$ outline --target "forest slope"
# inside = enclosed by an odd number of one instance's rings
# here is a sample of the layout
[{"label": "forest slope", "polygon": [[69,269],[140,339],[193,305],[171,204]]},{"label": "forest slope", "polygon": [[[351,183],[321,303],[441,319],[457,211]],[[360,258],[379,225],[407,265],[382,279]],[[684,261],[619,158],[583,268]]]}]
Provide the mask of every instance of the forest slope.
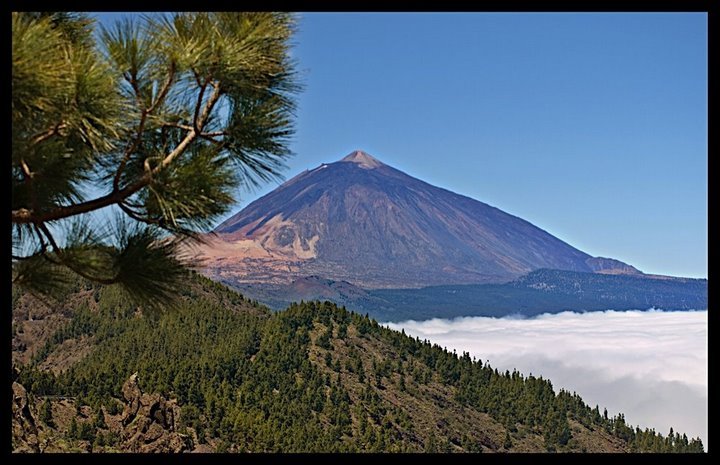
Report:
[{"label": "forest slope", "polygon": [[[670,437],[626,425],[622,415],[609,418],[597,407],[587,406],[577,394],[554,390],[551,381],[514,372],[501,373],[484,363],[383,327],[372,319],[325,302],[300,303],[275,313],[206,278],[194,276],[185,288],[178,308],[161,313],[138,310],[114,288],[80,284],[64,298],[63,319],[52,318],[58,311],[16,291],[13,296],[13,357],[16,367],[13,450],[48,451],[134,451],[411,452],[666,451],[702,451],[702,441],[675,433]],[[34,345],[23,337],[32,333]]]}]

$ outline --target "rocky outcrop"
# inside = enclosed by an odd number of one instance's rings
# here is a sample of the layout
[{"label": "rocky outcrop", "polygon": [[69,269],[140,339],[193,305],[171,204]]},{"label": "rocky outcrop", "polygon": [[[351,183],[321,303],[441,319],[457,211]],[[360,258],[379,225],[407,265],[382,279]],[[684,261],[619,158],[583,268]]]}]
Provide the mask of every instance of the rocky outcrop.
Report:
[{"label": "rocky outcrop", "polygon": [[194,441],[191,435],[179,432],[180,409],[175,400],[170,400],[159,394],[146,394],[140,389],[138,376],[136,372],[121,386],[125,404],[124,410],[120,416],[103,415],[109,422],[99,427],[90,420],[89,407],[82,406],[83,414],[78,418],[76,411],[77,407],[74,399],[56,398],[50,400],[55,413],[61,412],[56,425],[51,428],[37,420],[38,403],[43,399],[32,400],[23,386],[15,381],[12,385],[13,398],[12,409],[12,451],[16,453],[28,452],[57,452],[74,451],[101,452],[106,449],[96,449],[91,440],[80,439],[76,436],[74,441],[68,436],[70,420],[76,420],[78,425],[91,425],[97,434],[112,434],[120,440],[109,445],[110,450],[140,453],[178,453],[194,451]]},{"label": "rocky outcrop", "polygon": [[188,451],[193,448],[193,442],[190,436],[177,432],[177,421],[181,412],[175,400],[169,400],[158,394],[143,394],[138,383],[138,374],[134,373],[123,385],[122,390],[126,403],[121,422],[124,428],[122,434],[123,451],[144,453],[148,452],[177,453]]},{"label": "rocky outcrop", "polygon": [[12,388],[13,397],[12,410],[12,443],[13,452],[23,453],[24,452],[40,452],[38,437],[38,431],[35,420],[32,414],[26,389],[19,383],[13,381]]},{"label": "rocky outcrop", "polygon": [[138,375],[137,372],[130,376],[130,378],[122,385],[122,393],[124,398],[127,402],[124,409],[121,422],[123,426],[127,426],[132,420],[134,420],[138,412],[140,405],[140,399],[142,395],[137,380]]}]

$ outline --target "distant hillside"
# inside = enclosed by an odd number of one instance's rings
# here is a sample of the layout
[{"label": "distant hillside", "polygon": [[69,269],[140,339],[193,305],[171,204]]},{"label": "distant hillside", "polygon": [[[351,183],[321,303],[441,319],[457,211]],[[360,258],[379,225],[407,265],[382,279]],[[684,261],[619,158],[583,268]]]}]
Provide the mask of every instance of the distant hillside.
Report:
[{"label": "distant hillside", "polygon": [[504,452],[563,451],[614,452],[643,451],[702,451],[702,442],[674,432],[670,437],[627,425],[622,415],[610,418],[597,407],[587,406],[577,394],[554,390],[550,381],[514,372],[500,372],[466,354],[453,354],[435,345],[380,326],[376,321],[328,303],[308,302],[274,313],[205,278],[195,277],[182,289],[182,304],[170,311],[149,313],[132,305],[116,288],[80,284],[64,296],[62,306],[46,306],[22,292],[13,292],[13,365],[13,451],[259,452]]},{"label": "distant hillside", "polygon": [[275,309],[286,307],[291,301],[326,299],[371,316],[381,321],[398,321],[410,319],[449,318],[460,316],[486,316],[499,317],[516,314],[531,316],[543,313],[555,313],[567,310],[586,311],[650,309],[677,310],[707,309],[708,303],[707,279],[698,279],[591,273],[541,269],[504,284],[456,285],[433,286],[417,289],[389,289],[363,290],[344,283],[344,288],[352,288],[353,292],[331,292],[334,281],[313,278],[314,286],[311,291],[300,293],[294,283],[290,285],[245,285],[238,289]]},{"label": "distant hillside", "polygon": [[379,297],[373,295],[373,291],[363,289],[344,281],[337,281],[316,276],[302,277],[288,284],[234,284],[234,281],[225,281],[224,284],[266,305],[274,310],[282,310],[294,302],[318,300],[327,300],[335,303],[339,306],[345,306],[349,308],[359,310],[388,308],[389,302]]},{"label": "distant hillside", "polygon": [[252,203],[217,227],[211,243],[196,252],[205,259],[205,274],[214,279],[240,286],[247,284],[283,284],[314,275],[337,281],[346,281],[363,288],[408,288],[434,285],[492,283],[505,282],[540,268],[609,273],[641,273],[633,267],[617,260],[590,256],[526,221],[479,201],[429,184],[381,162],[365,152],[356,151],[338,161],[301,173]]}]

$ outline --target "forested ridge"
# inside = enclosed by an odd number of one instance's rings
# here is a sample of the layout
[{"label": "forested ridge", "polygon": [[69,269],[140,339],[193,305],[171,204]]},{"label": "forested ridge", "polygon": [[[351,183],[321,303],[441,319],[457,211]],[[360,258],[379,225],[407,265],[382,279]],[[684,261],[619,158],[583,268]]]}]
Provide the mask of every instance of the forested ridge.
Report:
[{"label": "forested ridge", "polygon": [[[28,390],[29,403],[47,450],[123,451],[126,438],[118,418],[129,402],[124,399],[124,385],[135,372],[141,391],[172,399],[179,407],[176,432],[188,441],[188,449],[222,452],[528,452],[550,451],[627,452],[703,452],[702,442],[672,431],[667,435],[627,424],[622,414],[610,418],[602,408],[587,406],[577,394],[555,389],[549,380],[513,371],[500,372],[489,364],[384,327],[368,317],[325,302],[302,302],[275,313],[221,285],[195,274],[183,289],[179,307],[165,311],[142,311],[116,288],[81,282],[65,296],[67,319],[46,337],[44,343],[30,349],[17,342],[28,324],[39,324],[27,315],[29,307],[43,304],[16,290],[13,295],[15,354],[28,351],[16,360],[17,382]],[[87,350],[64,365],[55,363],[74,341],[84,341]],[[76,414],[60,417],[72,405]]]}]

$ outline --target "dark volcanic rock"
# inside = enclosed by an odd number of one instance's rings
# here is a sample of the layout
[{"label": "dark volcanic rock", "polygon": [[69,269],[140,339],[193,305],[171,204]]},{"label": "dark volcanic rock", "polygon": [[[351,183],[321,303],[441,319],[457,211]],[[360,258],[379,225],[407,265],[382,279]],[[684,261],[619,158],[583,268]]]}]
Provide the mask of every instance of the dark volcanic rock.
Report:
[{"label": "dark volcanic rock", "polygon": [[384,164],[364,152],[356,151],[338,162],[326,164],[296,176],[221,224],[215,231],[224,242],[250,244],[268,257],[256,258],[241,254],[235,257],[224,256],[208,263],[209,274],[226,281],[247,282],[270,282],[267,269],[275,269],[275,279],[283,273],[288,282],[310,275],[318,275],[368,288],[395,287],[416,287],[435,284],[505,282],[538,268],[549,268],[587,272],[594,270],[587,262],[591,257],[526,221],[481,202],[431,185]]},{"label": "dark volcanic rock", "polygon": [[13,381],[12,386],[13,399],[12,408],[13,421],[12,422],[12,430],[13,452],[39,452],[38,431],[35,420],[31,412],[29,401],[26,389],[19,383]]},{"label": "dark volcanic rock", "polygon": [[122,385],[122,393],[127,403],[126,404],[123,412],[122,421],[123,426],[126,426],[135,418],[140,407],[140,399],[142,394],[137,382],[137,372],[130,376],[130,378]]},{"label": "dark volcanic rock", "polygon": [[175,401],[166,399],[158,394],[142,394],[138,384],[138,376],[136,372],[123,384],[122,391],[126,404],[122,419],[123,430],[122,435],[123,450],[143,453],[147,452],[178,453],[192,450],[193,442],[189,435],[177,433],[176,428],[176,420],[179,416],[179,408]]}]

